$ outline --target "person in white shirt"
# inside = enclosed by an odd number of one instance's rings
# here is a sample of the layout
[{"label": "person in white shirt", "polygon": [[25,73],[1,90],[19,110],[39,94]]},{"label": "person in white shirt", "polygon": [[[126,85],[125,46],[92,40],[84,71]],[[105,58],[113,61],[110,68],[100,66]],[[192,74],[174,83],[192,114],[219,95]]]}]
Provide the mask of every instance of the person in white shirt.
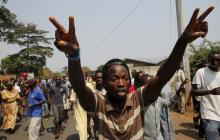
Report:
[{"label": "person in white shirt", "polygon": [[220,119],[220,52],[218,51],[214,51],[209,54],[208,59],[209,65],[206,67],[199,69],[196,73],[193,79],[192,84],[192,95],[196,96],[200,96],[200,108],[201,118],[203,119],[206,138],[206,140],[219,140]]}]

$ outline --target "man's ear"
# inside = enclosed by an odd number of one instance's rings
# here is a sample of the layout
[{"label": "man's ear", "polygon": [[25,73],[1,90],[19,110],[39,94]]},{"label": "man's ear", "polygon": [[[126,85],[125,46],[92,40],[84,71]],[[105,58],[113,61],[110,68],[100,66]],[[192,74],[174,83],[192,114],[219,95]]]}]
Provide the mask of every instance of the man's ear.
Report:
[{"label": "man's ear", "polygon": [[131,78],[129,81],[129,88],[131,85]]},{"label": "man's ear", "polygon": [[105,79],[103,82],[103,86],[105,89],[106,91],[108,88],[107,83]]}]

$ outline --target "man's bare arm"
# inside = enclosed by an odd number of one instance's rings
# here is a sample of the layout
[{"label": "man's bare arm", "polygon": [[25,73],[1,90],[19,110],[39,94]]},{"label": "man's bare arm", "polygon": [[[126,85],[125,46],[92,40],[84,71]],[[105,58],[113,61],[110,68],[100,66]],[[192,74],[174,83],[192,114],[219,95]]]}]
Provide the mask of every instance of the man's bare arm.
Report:
[{"label": "man's bare arm", "polygon": [[193,84],[192,87],[192,91],[191,89],[192,96],[202,96],[211,94],[214,95],[220,95],[220,87],[215,88],[211,90],[206,90],[198,89],[196,84]]},{"label": "man's bare arm", "polygon": [[93,111],[95,108],[95,100],[94,93],[88,88],[86,86],[83,73],[81,67],[80,59],[79,55],[80,51],[79,45],[75,32],[74,17],[70,16],[69,19],[69,31],[67,32],[63,26],[53,17],[49,17],[49,19],[53,25],[57,28],[55,35],[56,39],[54,43],[57,48],[61,51],[65,53],[68,57],[72,58],[72,60],[68,59],[68,65],[69,77],[71,84],[73,88],[76,93],[81,105],[85,110],[89,111]]},{"label": "man's bare arm", "polygon": [[174,74],[178,68],[180,64],[184,54],[186,48],[188,43],[189,43],[200,37],[205,37],[208,31],[208,25],[206,21],[203,21],[209,14],[214,8],[215,7],[209,7],[201,16],[197,18],[199,10],[198,8],[196,9],[195,10],[188,25],[180,37],[177,41],[170,55],[167,60],[160,68],[157,73],[155,79],[154,77],[144,91],[144,99],[156,100],[157,98],[160,94],[162,88],[171,78]]}]

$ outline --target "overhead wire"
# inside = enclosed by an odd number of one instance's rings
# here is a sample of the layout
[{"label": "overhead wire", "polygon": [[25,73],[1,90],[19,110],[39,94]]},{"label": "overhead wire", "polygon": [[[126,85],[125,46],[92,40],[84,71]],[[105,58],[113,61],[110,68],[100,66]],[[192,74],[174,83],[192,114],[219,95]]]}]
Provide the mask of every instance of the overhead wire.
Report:
[{"label": "overhead wire", "polygon": [[92,50],[94,50],[101,46],[102,46],[102,45],[113,33],[114,32],[118,29],[127,18],[140,6],[143,1],[144,0],[140,0],[129,12],[115,27],[110,31],[112,32],[110,32],[100,41],[96,47],[92,48]]}]

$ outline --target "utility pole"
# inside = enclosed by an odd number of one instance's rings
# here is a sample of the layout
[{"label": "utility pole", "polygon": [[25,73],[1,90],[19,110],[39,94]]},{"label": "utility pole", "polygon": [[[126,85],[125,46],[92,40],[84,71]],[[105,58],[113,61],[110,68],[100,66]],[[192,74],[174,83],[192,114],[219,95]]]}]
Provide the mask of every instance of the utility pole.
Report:
[{"label": "utility pole", "polygon": [[[191,90],[191,80],[190,73],[189,58],[189,48],[187,47],[183,57],[182,63],[183,65],[183,70],[185,74],[185,77],[189,80],[189,84],[188,82],[185,87],[186,91],[186,102],[187,102],[189,95],[189,94]],[[178,37],[180,37],[183,31],[183,20],[182,16],[183,18],[182,13],[182,1],[180,0],[176,0],[176,9],[177,21]]]}]

